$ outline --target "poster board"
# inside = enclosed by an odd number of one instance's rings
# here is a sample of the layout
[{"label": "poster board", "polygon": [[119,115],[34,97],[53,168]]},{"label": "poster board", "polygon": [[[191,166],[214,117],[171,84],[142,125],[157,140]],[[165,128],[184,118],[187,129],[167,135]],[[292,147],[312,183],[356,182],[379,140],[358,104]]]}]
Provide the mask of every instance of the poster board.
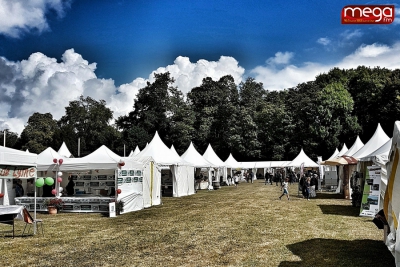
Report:
[{"label": "poster board", "polygon": [[362,200],[361,202],[360,215],[361,216],[373,217],[377,214],[379,210],[380,194],[381,172],[381,167],[377,166],[368,166],[367,169],[368,169],[365,181]]}]

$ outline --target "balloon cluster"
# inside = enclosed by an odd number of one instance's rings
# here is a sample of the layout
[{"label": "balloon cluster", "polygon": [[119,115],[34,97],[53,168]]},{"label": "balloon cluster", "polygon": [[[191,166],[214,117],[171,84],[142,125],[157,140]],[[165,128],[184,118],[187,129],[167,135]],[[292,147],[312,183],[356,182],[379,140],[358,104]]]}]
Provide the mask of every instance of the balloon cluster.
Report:
[{"label": "balloon cluster", "polygon": [[47,177],[45,178],[38,178],[36,181],[36,185],[37,187],[41,187],[45,184],[50,186],[54,184],[54,179],[51,177]]}]

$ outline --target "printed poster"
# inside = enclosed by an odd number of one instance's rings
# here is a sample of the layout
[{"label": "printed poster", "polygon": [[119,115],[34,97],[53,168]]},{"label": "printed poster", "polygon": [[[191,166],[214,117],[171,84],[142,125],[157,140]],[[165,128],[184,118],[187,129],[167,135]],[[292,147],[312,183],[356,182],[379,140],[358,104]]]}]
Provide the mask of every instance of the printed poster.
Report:
[{"label": "printed poster", "polygon": [[361,205],[360,212],[360,216],[364,216],[373,217],[379,212],[380,192],[381,174],[381,167],[377,166],[368,166],[367,169],[368,169],[366,177]]}]

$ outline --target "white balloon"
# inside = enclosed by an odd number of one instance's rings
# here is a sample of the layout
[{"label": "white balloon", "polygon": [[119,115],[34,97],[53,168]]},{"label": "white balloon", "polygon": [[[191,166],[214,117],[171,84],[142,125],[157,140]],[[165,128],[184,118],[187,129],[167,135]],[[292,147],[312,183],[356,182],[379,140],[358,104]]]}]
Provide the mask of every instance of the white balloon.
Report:
[{"label": "white balloon", "polygon": [[63,192],[63,188],[61,187],[59,187],[59,191],[60,193]]},{"label": "white balloon", "polygon": [[60,176],[62,176],[62,172],[58,172],[58,176],[62,177]]}]

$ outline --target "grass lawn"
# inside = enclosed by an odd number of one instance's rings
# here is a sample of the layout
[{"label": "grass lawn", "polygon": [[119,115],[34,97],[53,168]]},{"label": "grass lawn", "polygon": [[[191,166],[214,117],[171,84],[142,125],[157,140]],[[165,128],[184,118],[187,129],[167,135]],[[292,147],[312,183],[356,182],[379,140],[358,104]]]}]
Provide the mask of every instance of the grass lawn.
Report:
[{"label": "grass lawn", "polygon": [[[351,206],[350,200],[341,199],[339,195],[328,193],[318,193],[317,198],[307,201],[297,196],[297,184],[291,185],[289,189],[292,195],[290,202],[285,197],[279,200],[280,188],[274,185],[264,185],[264,181],[258,180],[252,184],[243,182],[236,188],[231,186],[212,191],[202,190],[191,196],[179,198],[162,198],[162,205],[112,218],[97,214],[60,213],[56,215],[38,214],[38,218],[44,220],[45,237],[41,235],[21,237],[24,224],[16,220],[16,239],[1,236],[0,261],[2,266],[172,266],[281,266],[287,267],[302,266],[376,266],[395,266],[394,259],[382,241],[383,231],[378,229],[372,222],[372,218],[358,217],[359,209]],[[8,230],[10,226],[0,225],[0,230]]]}]

